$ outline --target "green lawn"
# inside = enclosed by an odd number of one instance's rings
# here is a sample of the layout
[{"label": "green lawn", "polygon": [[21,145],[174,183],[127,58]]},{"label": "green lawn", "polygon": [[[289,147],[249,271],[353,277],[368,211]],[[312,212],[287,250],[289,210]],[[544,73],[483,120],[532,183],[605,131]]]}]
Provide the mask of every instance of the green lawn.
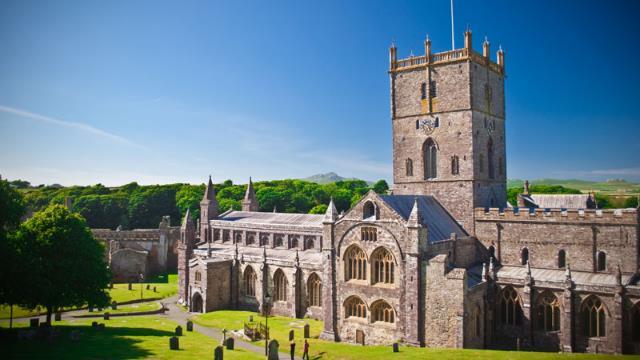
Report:
[{"label": "green lawn", "polygon": [[[177,292],[177,274],[168,274],[150,279],[151,282],[146,283],[142,283],[142,298],[146,300],[159,299],[174,296]],[[114,284],[113,289],[108,290],[112,300],[120,303],[140,299],[140,290],[141,284],[134,283],[132,289],[128,291],[128,284]],[[13,311],[14,318],[20,317],[33,316],[38,314],[37,310],[32,311],[14,306]],[[10,310],[9,306],[0,306],[0,319],[8,319],[10,316]],[[152,290],[145,290],[148,283],[151,288],[156,287],[157,293]],[[41,314],[46,313],[46,309],[41,309]]]},{"label": "green lawn", "polygon": [[[294,329],[297,344],[296,349],[297,357],[302,355],[303,332],[302,325],[309,322],[311,339],[309,339],[311,359],[351,359],[355,360],[366,358],[367,360],[380,359],[388,360],[393,359],[423,359],[427,358],[438,359],[456,359],[463,358],[486,359],[577,359],[620,359],[629,357],[583,354],[565,354],[551,353],[461,349],[437,349],[406,347],[401,347],[400,353],[393,353],[390,346],[363,346],[319,340],[318,337],[322,329],[322,322],[309,319],[296,319],[276,316],[269,318],[269,326],[271,330],[271,337],[276,338],[281,345],[280,351],[288,352],[288,333],[290,329]],[[200,315],[194,317],[193,321],[203,326],[231,329],[243,329],[243,324],[253,314],[254,320],[264,322],[264,318],[256,313],[244,311],[217,311]]]},{"label": "green lawn", "polygon": [[161,309],[161,305],[156,301],[152,301],[150,302],[136,303],[124,305],[118,305],[116,311],[109,307],[100,312],[95,311],[90,313],[88,310],[83,311],[78,315],[87,315],[91,314],[96,315],[100,315],[108,311],[111,314],[122,314],[138,312],[143,312],[157,310]]},{"label": "green lawn", "polygon": [[[107,324],[103,332],[91,328],[91,323],[95,319],[69,320],[55,323],[55,328],[60,330],[60,336],[52,343],[40,340],[19,340],[5,336],[0,337],[3,358],[72,359],[138,359],[142,358],[165,359],[213,359],[213,350],[218,341],[196,332],[184,332],[184,336],[180,337],[180,351],[169,351],[169,341],[177,324],[166,319],[156,316],[131,317],[113,318],[107,321],[99,321]],[[232,351],[225,350],[224,359],[264,359],[262,355],[237,348]],[[82,332],[80,342],[74,342],[69,339],[69,333],[73,330],[78,330]],[[19,326],[27,326],[25,322]],[[2,332],[10,331],[3,328]]]}]

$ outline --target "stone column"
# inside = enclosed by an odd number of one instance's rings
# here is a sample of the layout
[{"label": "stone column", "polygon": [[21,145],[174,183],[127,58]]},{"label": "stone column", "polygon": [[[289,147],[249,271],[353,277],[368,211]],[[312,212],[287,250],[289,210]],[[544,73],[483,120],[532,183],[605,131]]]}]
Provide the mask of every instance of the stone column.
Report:
[{"label": "stone column", "polygon": [[527,267],[528,273],[525,279],[525,284],[523,290],[522,302],[523,318],[523,334],[524,340],[528,341],[528,347],[532,348],[534,344],[533,333],[533,328],[532,330],[533,323],[532,319],[533,313],[533,280],[531,276],[530,267],[528,262]]},{"label": "stone column", "polygon": [[339,341],[337,322],[336,286],[336,268],[337,256],[334,249],[333,242],[335,227],[335,221],[324,220],[323,225],[323,234],[324,242],[322,250],[323,275],[322,298],[322,306],[324,326],[320,338],[326,340],[335,341]]},{"label": "stone column", "polygon": [[573,303],[572,284],[570,280],[567,282],[565,282],[565,288],[563,296],[563,308],[561,320],[561,346],[563,352],[573,352],[573,320],[574,316],[573,311]]},{"label": "stone column", "polygon": [[612,312],[612,317],[611,334],[607,336],[613,343],[612,348],[615,354],[622,354],[623,344],[623,314],[624,308],[623,295],[624,289],[620,284],[616,288],[616,292],[614,296],[614,308]]},{"label": "stone column", "polygon": [[496,251],[495,257],[498,262],[501,262],[501,241],[502,235],[503,225],[499,223],[496,224],[497,232]]}]

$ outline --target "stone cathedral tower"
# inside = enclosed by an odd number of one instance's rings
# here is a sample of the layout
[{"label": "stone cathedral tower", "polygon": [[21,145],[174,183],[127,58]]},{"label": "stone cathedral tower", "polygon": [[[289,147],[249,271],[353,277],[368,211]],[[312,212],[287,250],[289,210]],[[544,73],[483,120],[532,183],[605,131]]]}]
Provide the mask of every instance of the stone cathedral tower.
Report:
[{"label": "stone cathedral tower", "polygon": [[472,47],[472,34],[468,29],[464,35],[464,48],[440,53],[431,53],[431,41],[427,38],[424,43],[425,55],[398,60],[396,47],[392,44],[390,51],[391,112],[393,137],[393,154],[394,194],[417,194],[434,195],[469,233],[474,233],[473,208],[478,207],[502,207],[506,205],[506,156],[505,145],[504,54],[501,48],[497,53],[496,63],[490,59],[490,46],[488,40],[484,41],[482,54],[475,52]]}]

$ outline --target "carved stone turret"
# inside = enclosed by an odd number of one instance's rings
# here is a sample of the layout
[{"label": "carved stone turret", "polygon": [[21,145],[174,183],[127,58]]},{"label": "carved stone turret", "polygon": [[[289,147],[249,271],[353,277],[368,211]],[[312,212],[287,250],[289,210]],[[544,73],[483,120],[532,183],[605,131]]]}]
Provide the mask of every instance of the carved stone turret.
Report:
[{"label": "carved stone turret", "polygon": [[256,196],[251,178],[250,178],[244,198],[242,202],[242,211],[251,212],[255,212],[259,211],[259,204]]},{"label": "carved stone turret", "polygon": [[202,201],[200,203],[200,232],[199,234],[201,241],[211,242],[211,237],[210,226],[209,221],[215,219],[219,216],[219,208],[214,187],[210,176],[207,184]]}]

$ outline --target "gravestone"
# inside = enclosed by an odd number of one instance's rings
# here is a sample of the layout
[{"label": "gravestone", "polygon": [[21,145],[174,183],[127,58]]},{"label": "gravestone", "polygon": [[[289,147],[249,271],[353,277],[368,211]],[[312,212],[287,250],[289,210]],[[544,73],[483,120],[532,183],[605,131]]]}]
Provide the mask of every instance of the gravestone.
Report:
[{"label": "gravestone", "polygon": [[253,315],[250,315],[249,318],[249,322],[252,323],[253,321]]},{"label": "gravestone", "polygon": [[223,347],[220,345],[219,345],[215,347],[214,352],[214,360],[223,360]]},{"label": "gravestone", "polygon": [[89,312],[93,312],[94,309],[93,306],[89,306],[88,309]]},{"label": "gravestone", "polygon": [[186,330],[190,332],[193,331],[193,325],[192,321],[188,320],[186,324]]},{"label": "gravestone", "polygon": [[156,291],[157,293],[155,285],[153,288],[153,292],[155,293]]},{"label": "gravestone", "polygon": [[293,341],[294,339],[294,331],[292,328],[289,332],[289,341]]},{"label": "gravestone", "polygon": [[100,331],[103,331],[105,329],[105,325],[104,323],[100,323],[97,325],[97,329]]},{"label": "gravestone", "polygon": [[305,339],[310,337],[310,326],[307,322],[307,324],[305,324],[303,330]]},{"label": "gravestone", "polygon": [[233,337],[231,337],[226,340],[226,346],[227,350],[234,350],[234,345],[235,341]]},{"label": "gravestone", "polygon": [[105,312],[103,317],[105,321],[106,320],[110,320],[110,314],[109,312]]},{"label": "gravestone", "polygon": [[132,283],[128,283],[128,290],[132,290]]},{"label": "gravestone", "polygon": [[182,336],[183,334],[183,330],[181,326],[177,326],[175,329],[175,336]]},{"label": "gravestone", "polygon": [[61,321],[62,314],[60,313],[62,312],[56,312],[55,315],[55,321]]},{"label": "gravestone", "polygon": [[97,328],[98,324],[97,321],[93,321],[92,324],[92,328],[95,328],[93,329]]},{"label": "gravestone", "polygon": [[279,360],[279,343],[274,339],[269,342],[268,349],[268,355],[267,359],[270,360]]},{"label": "gravestone", "polygon": [[117,310],[117,302],[115,301],[114,300],[111,304],[112,311],[113,310]]},{"label": "gravestone", "polygon": [[150,290],[150,284],[147,284],[146,286],[146,290]]},{"label": "gravestone", "polygon": [[399,344],[396,342],[394,342],[393,345],[393,352],[395,353],[399,352]]},{"label": "gravestone", "polygon": [[34,318],[36,319],[30,319],[30,328],[38,328],[39,326],[39,318]]},{"label": "gravestone", "polygon": [[170,350],[179,350],[179,341],[178,337],[174,337],[176,336],[172,337],[171,337],[169,342]]}]

